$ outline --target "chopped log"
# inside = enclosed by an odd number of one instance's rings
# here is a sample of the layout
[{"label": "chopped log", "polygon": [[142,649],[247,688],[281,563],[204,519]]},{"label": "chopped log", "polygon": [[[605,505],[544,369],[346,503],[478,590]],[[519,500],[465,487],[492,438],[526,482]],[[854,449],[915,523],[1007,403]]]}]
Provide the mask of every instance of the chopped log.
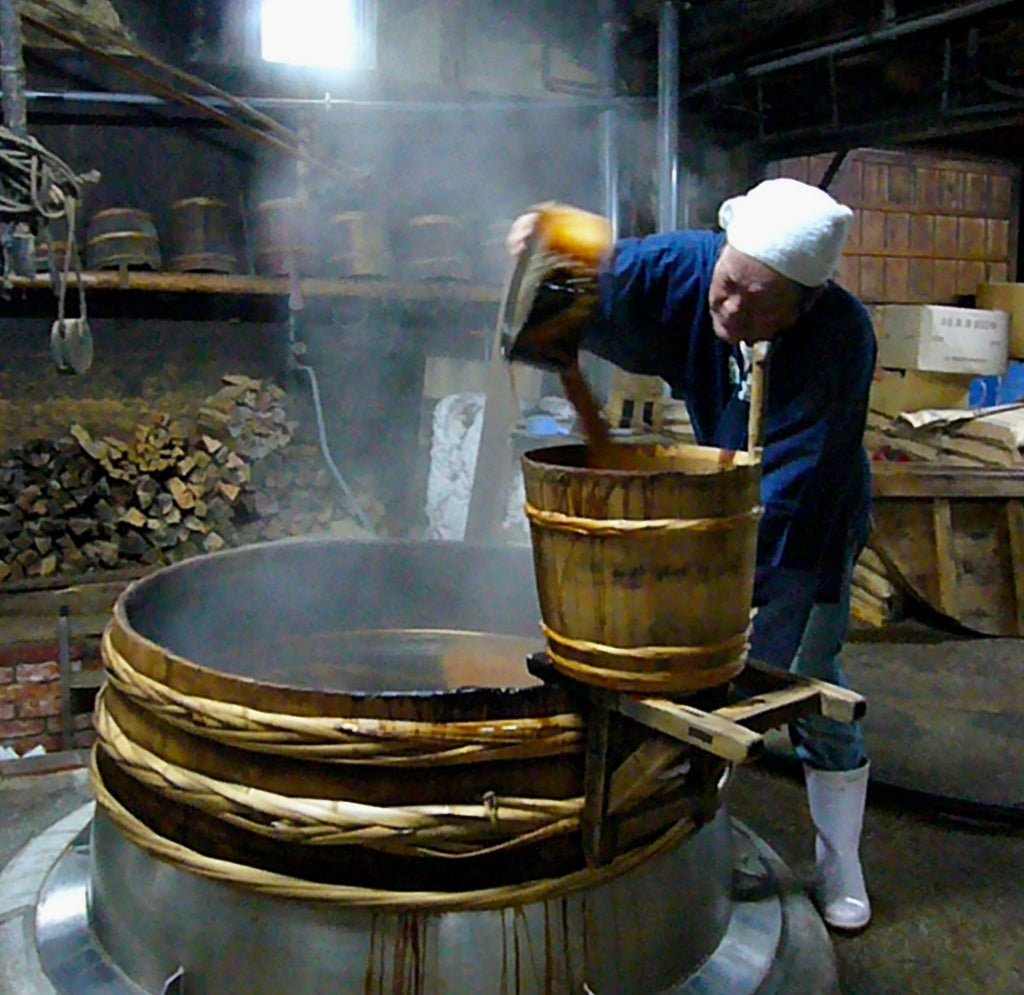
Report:
[{"label": "chopped log", "polygon": [[195,506],[196,496],[190,488],[186,485],[184,481],[177,477],[172,477],[167,482],[167,486],[174,501],[180,510],[189,510]]},{"label": "chopped log", "polygon": [[138,508],[127,508],[122,516],[121,521],[128,525],[138,529],[146,527],[147,518],[143,511]]}]

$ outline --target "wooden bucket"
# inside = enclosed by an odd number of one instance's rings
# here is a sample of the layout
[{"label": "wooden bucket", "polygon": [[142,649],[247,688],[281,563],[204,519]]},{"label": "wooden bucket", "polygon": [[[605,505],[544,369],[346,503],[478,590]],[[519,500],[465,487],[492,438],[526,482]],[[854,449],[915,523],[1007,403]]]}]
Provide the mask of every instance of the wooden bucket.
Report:
[{"label": "wooden bucket", "polygon": [[159,238],[154,222],[148,213],[140,209],[128,207],[116,207],[98,212],[89,220],[85,254],[86,266],[91,269],[142,268],[157,270],[161,269],[161,256]]},{"label": "wooden bucket", "polygon": [[333,274],[342,277],[372,277],[385,278],[391,275],[393,266],[384,225],[380,219],[364,211],[349,211],[336,214],[330,219],[329,232],[330,252],[328,261]]},{"label": "wooden bucket", "polygon": [[257,207],[255,264],[257,272],[264,275],[287,276],[294,265],[300,275],[311,275],[317,272],[317,252],[314,222],[308,202],[297,198],[281,198],[262,202]]},{"label": "wooden bucket", "polygon": [[408,224],[406,234],[406,269],[409,277],[416,279],[467,279],[472,275],[465,251],[463,228],[456,218],[446,215],[430,214],[413,217]]},{"label": "wooden bucket", "polygon": [[663,694],[690,692],[726,683],[740,672],[746,663],[760,507],[760,464],[752,455],[696,446],[618,446],[615,470],[589,465],[589,448],[577,445],[529,451],[522,460],[537,587],[548,651],[557,668],[582,682],[620,691]]},{"label": "wooden bucket", "polygon": [[237,273],[239,266],[236,248],[240,226],[236,213],[224,201],[209,197],[195,197],[177,201],[171,205],[169,227],[171,250],[168,269],[180,272],[204,272]]}]

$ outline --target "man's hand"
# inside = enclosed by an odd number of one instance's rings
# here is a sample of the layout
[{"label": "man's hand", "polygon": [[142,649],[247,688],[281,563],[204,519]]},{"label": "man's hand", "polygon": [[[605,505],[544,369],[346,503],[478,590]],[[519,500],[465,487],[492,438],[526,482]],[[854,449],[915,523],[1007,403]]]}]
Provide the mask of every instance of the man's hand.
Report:
[{"label": "man's hand", "polygon": [[540,216],[538,211],[532,211],[524,214],[515,219],[511,227],[506,240],[506,244],[509,252],[512,256],[517,257],[525,250],[527,242],[534,231]]}]

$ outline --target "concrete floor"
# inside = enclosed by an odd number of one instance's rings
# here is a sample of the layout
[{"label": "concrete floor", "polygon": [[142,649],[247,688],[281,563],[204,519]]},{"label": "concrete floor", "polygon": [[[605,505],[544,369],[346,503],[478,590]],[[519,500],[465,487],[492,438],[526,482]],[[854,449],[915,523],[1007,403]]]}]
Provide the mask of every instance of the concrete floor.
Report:
[{"label": "concrete floor", "polygon": [[[874,773],[861,851],[876,913],[872,926],[860,936],[834,939],[843,991],[849,995],[1019,995],[1024,992],[1024,753],[1024,642],[1013,640],[960,640],[917,629],[900,642],[857,642],[848,647],[847,668],[851,683],[869,698],[865,730]],[[799,771],[786,757],[783,737],[773,737],[774,753],[763,764],[739,770],[727,800],[728,809],[765,839],[795,872],[799,884],[808,880],[813,842]],[[80,770],[0,777],[0,868],[32,837],[89,799],[84,771]],[[1003,817],[999,824],[987,820],[993,813]],[[933,795],[948,799],[937,807]],[[6,993],[0,969],[0,993]]]},{"label": "concrete floor", "polygon": [[[862,845],[862,859],[873,905],[874,921],[861,936],[834,939],[845,995],[1021,995],[1024,991],[1024,641],[1007,639],[957,639],[913,624],[894,634],[895,642],[852,642],[845,653],[845,668],[851,684],[869,700],[864,729],[873,771]],[[739,770],[727,803],[733,815],[744,820],[772,846],[805,885],[812,870],[813,839],[799,767],[792,762],[784,735],[771,739],[774,751],[764,764]]]}]

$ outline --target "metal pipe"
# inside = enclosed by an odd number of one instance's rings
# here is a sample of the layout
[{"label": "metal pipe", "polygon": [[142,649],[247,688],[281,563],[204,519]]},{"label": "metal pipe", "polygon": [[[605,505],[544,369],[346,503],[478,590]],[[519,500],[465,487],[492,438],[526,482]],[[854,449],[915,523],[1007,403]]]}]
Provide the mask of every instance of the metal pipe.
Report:
[{"label": "metal pipe", "polygon": [[680,97],[684,100],[746,79],[767,74],[776,70],[812,62],[825,57],[849,53],[869,46],[926,30],[1010,4],[1015,0],[977,0],[940,13],[920,17],[874,31],[865,32],[848,39],[816,47],[719,76],[687,90]]},{"label": "metal pipe", "polygon": [[[557,100],[505,99],[499,100],[415,101],[338,98],[327,94],[322,98],[246,97],[246,103],[253,107],[308,109],[318,107],[327,109],[344,108],[375,111],[428,112],[449,111],[463,113],[476,110],[489,111],[514,111],[531,110],[550,111],[646,108],[655,102],[652,98],[615,97],[569,97]],[[102,91],[55,91],[27,90],[25,95],[28,102],[56,101],[161,107],[170,106],[170,101],[148,94]],[[230,106],[228,101],[211,97],[194,97],[195,102],[207,107],[221,108]]]},{"label": "metal pipe", "polygon": [[[618,152],[617,145],[617,116],[614,109],[608,109],[601,112],[599,126],[600,156],[604,208],[603,212],[609,222],[613,239],[617,237],[619,228]],[[599,7],[601,19],[599,83],[606,98],[614,96],[616,89],[616,45],[617,25],[615,19],[615,0],[602,0]]]},{"label": "metal pipe", "polygon": [[17,0],[0,0],[0,85],[2,89],[2,108],[4,125],[17,135],[27,135],[27,119],[25,95],[25,67],[23,57],[23,44]]},{"label": "metal pipe", "polygon": [[663,0],[660,9],[658,67],[658,173],[659,177],[658,196],[658,231],[665,232],[674,230],[678,223],[679,69],[679,10],[675,0]]}]

